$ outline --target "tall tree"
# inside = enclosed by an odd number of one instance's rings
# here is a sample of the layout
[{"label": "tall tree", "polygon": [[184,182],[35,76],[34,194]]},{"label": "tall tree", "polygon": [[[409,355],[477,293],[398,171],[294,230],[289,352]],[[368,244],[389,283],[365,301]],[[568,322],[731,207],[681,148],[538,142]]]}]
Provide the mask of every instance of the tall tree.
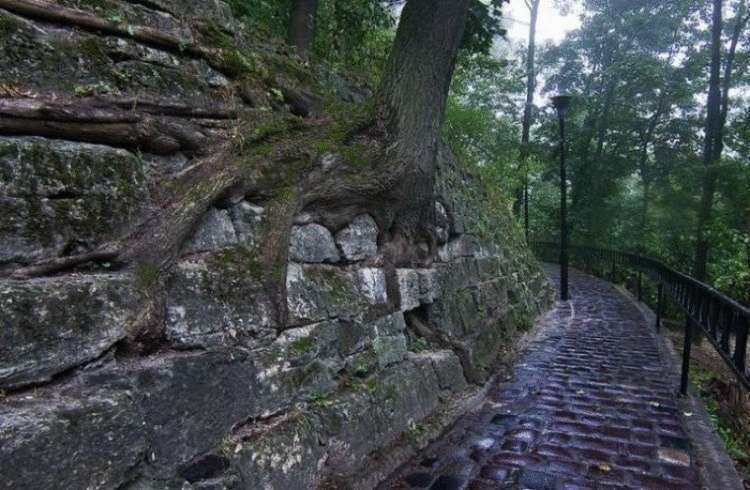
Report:
[{"label": "tall tree", "polygon": [[429,220],[427,214],[431,212],[430,200],[432,196],[435,170],[435,161],[449,88],[464,30],[465,21],[470,0],[408,0],[403,10],[392,52],[377,95],[377,123],[384,130],[388,152],[387,161],[395,162],[401,177],[397,192],[392,196],[397,202],[410,203],[406,206],[398,206],[394,220],[394,233],[408,239],[415,238],[414,234]]},{"label": "tall tree", "polygon": [[302,55],[308,52],[312,44],[314,36],[316,16],[318,4],[318,0],[294,0],[292,3],[289,23],[288,27],[287,40],[289,44],[296,47]]},{"label": "tall tree", "polygon": [[726,123],[729,107],[729,92],[732,86],[733,72],[737,46],[741,34],[744,30],[750,17],[746,15],[746,0],[740,2],[735,18],[735,23],[729,48],[724,64],[723,80],[721,79],[722,59],[722,40],[723,20],[722,16],[723,0],[713,0],[710,73],[703,156],[704,171],[703,175],[697,225],[695,255],[693,273],[696,278],[702,281],[706,280],[708,275],[708,260],[710,245],[706,230],[711,220],[713,211],[717,176],[714,168],[721,162],[724,145],[724,127]]},{"label": "tall tree", "polygon": [[525,237],[528,241],[529,235],[529,178],[528,161],[530,150],[530,130],[532,122],[533,113],[534,95],[536,88],[536,71],[535,66],[536,44],[536,33],[540,2],[542,0],[525,0],[525,3],[530,12],[530,17],[529,32],[526,63],[526,98],[522,126],[522,135],[520,153],[520,160],[523,173],[523,186],[522,195]]}]

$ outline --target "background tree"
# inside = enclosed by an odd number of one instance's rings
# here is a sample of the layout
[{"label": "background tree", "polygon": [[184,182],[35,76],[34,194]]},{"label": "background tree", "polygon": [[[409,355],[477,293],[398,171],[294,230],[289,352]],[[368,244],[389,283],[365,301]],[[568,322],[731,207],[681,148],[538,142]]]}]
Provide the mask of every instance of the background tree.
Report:
[{"label": "background tree", "polygon": [[530,150],[530,131],[532,122],[534,98],[536,87],[536,69],[535,65],[536,49],[536,32],[540,0],[524,0],[530,14],[529,33],[526,60],[526,101],[524,107],[520,153],[520,162],[523,174],[522,204],[525,236],[528,241],[529,238],[529,176],[528,161]]},{"label": "background tree", "polygon": [[287,39],[289,44],[296,47],[301,54],[306,54],[312,45],[315,28],[318,4],[318,0],[293,0],[292,3],[288,29]]},{"label": "background tree", "polygon": [[746,5],[744,0],[740,2],[736,10],[730,46],[723,63],[724,69],[723,80],[721,79],[722,59],[722,39],[723,21],[722,16],[723,0],[713,0],[710,74],[705,129],[705,137],[703,161],[704,167],[701,198],[699,206],[693,274],[700,280],[706,280],[708,273],[707,269],[710,243],[707,233],[713,211],[717,177],[715,169],[721,162],[724,145],[723,135],[729,108],[729,92],[733,85],[732,80],[737,46],[741,35],[747,24]]}]

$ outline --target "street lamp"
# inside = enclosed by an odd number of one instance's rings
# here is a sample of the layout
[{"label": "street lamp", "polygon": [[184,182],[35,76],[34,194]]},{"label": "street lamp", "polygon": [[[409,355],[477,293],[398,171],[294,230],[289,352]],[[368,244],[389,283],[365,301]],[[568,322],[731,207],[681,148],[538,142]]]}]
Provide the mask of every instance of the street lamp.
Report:
[{"label": "street lamp", "polygon": [[567,188],[566,165],[565,128],[565,117],[569,109],[572,97],[568,95],[559,95],[552,98],[552,103],[558,113],[560,136],[560,229],[561,234],[560,253],[560,294],[561,300],[566,301],[569,299],[568,277],[568,235],[567,212]]}]

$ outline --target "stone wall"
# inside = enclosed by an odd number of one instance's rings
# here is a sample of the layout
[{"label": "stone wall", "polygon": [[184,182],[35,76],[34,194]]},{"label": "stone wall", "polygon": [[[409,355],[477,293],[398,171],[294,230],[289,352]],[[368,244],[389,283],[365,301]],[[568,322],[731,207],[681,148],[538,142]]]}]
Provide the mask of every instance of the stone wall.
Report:
[{"label": "stone wall", "polygon": [[[338,229],[328,229],[305,214],[298,216],[291,233],[287,279],[289,320],[281,328],[272,321],[274,306],[263,284],[255,246],[264,222],[264,200],[224,199],[206,213],[158,292],[159,336],[146,351],[129,349],[129,336],[153,290],[154,272],[147,262],[127,269],[103,261],[55,275],[29,279],[0,276],[0,488],[59,489],[294,489],[354,480],[367,471],[369,458],[389,447],[413,444],[421,425],[461,399],[487,385],[497,361],[513,349],[513,340],[549,303],[552,295],[539,269],[508,228],[508,241],[484,242],[466,219],[465,188],[442,178],[435,202],[440,250],[437,260],[427,268],[387,270],[383,265],[379,228],[371,216],[363,214]],[[0,136],[0,273],[40,259],[82,253],[115,236],[158,202],[160,177],[180,172],[191,163],[188,154],[161,156],[115,143],[106,145],[18,134]],[[62,94],[172,97],[176,101],[221,97],[224,103],[243,104],[240,97],[224,94],[229,82],[204,62],[127,40],[31,19],[0,9],[0,87],[11,95]],[[145,2],[64,1],[57,4],[189,36],[192,16],[209,17],[231,29],[235,24],[223,3],[156,0]],[[266,110],[293,111],[275,92],[259,90],[253,97]],[[350,98],[361,92],[329,73],[327,78],[337,97]],[[457,171],[448,150],[441,152],[441,175]],[[213,123],[202,120],[208,134]]]}]

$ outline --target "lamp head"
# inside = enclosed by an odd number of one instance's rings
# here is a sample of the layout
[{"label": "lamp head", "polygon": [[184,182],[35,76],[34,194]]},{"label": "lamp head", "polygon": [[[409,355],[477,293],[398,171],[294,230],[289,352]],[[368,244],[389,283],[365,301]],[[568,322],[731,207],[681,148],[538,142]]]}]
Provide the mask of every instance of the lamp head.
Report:
[{"label": "lamp head", "polygon": [[551,98],[552,103],[557,111],[559,116],[562,117],[566,115],[569,109],[572,100],[572,96],[568,95],[559,95]]}]

